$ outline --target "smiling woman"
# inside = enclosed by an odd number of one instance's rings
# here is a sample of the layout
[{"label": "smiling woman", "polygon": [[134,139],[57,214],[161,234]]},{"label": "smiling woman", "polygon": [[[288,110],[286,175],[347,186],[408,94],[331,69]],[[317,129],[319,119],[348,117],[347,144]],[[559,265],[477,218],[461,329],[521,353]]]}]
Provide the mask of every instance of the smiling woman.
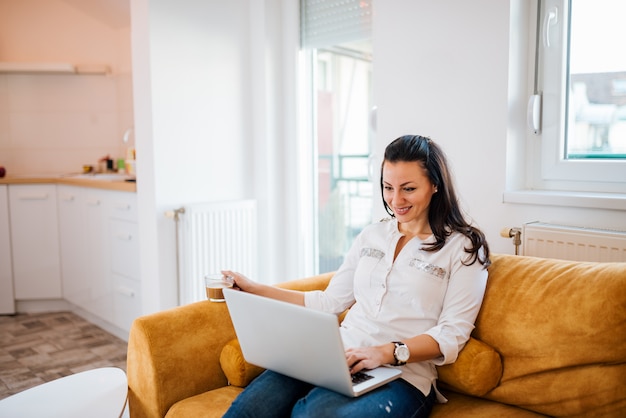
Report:
[{"label": "smiling woman", "polygon": [[[442,248],[448,236],[454,231],[462,233],[472,240],[472,248],[465,251],[471,254],[472,264],[478,257],[477,252],[483,245],[488,255],[488,249],[484,235],[481,231],[470,225],[465,220],[459,206],[454,184],[444,152],[434,141],[427,137],[408,135],[399,138],[389,144],[385,151],[384,159],[381,169],[381,187],[385,209],[393,217],[397,218],[400,224],[400,231],[408,235],[409,239],[415,236],[428,238],[430,230],[436,241],[425,245],[431,251],[436,251]],[[391,181],[395,181],[402,191],[396,201],[392,185],[385,178],[386,172]],[[409,195],[414,196],[410,200],[405,197]],[[489,260],[487,256],[480,262]],[[406,163],[398,167],[398,163]]]},{"label": "smiling woman", "polygon": [[432,233],[428,220],[428,210],[432,196],[437,190],[437,186],[432,183],[425,168],[418,162],[394,161],[385,161],[382,168],[383,197],[386,207],[402,224],[401,231],[410,237],[417,236],[421,239],[427,239]]},{"label": "smiling woman", "polygon": [[[437,374],[435,367],[453,362],[469,337],[483,298],[490,263],[488,246],[483,232],[466,222],[460,210],[444,153],[432,139],[416,135],[406,135],[391,142],[386,148],[380,178],[385,206],[392,218],[368,225],[358,234],[344,261],[324,291],[294,291],[257,283],[236,272],[224,272],[234,279],[235,287],[243,291],[292,303],[328,313],[339,314],[350,308],[340,327],[345,353],[346,366],[353,375],[387,365],[402,368],[402,378],[357,397],[351,398],[269,369],[251,382],[235,400],[225,416],[240,417],[244,416],[269,417],[284,415],[295,417],[326,416],[353,416],[388,417],[391,412],[382,408],[373,410],[371,405],[392,405],[392,416],[427,417],[436,400],[445,400],[436,388]],[[271,405],[271,410],[260,410],[259,404]]]}]

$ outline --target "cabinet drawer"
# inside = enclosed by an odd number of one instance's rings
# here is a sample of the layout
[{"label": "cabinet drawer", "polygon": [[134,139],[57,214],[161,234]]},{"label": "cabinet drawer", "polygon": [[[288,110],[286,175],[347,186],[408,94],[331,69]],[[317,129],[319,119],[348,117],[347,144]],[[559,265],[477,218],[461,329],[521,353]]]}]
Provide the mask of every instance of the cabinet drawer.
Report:
[{"label": "cabinet drawer", "polygon": [[114,300],[114,324],[128,332],[134,319],[141,315],[142,310],[141,305],[141,296],[140,281],[131,279],[117,275],[113,275],[114,284],[113,288]]},{"label": "cabinet drawer", "polygon": [[108,209],[110,218],[137,222],[138,218],[137,209],[137,199],[135,193],[125,192],[113,192],[108,197]]},{"label": "cabinet drawer", "polygon": [[139,255],[138,226],[136,223],[125,221],[110,219],[109,222],[110,227],[111,257],[111,269],[113,273],[130,278],[139,279]]}]

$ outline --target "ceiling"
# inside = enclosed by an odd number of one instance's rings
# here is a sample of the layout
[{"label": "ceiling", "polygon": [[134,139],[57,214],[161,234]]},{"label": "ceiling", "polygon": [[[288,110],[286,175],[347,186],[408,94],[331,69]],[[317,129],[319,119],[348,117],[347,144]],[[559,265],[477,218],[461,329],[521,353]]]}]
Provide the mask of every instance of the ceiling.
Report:
[{"label": "ceiling", "polygon": [[100,21],[104,24],[113,28],[124,28],[130,26],[130,0],[61,0],[72,7]]}]

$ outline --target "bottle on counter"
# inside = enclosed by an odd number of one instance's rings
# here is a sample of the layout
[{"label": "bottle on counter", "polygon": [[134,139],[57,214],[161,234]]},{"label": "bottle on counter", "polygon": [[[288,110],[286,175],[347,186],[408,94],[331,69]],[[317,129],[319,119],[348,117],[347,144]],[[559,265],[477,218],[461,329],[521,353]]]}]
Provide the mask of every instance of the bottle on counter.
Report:
[{"label": "bottle on counter", "polygon": [[127,148],[125,164],[126,172],[129,175],[135,176],[136,174],[136,152],[134,147],[129,147],[131,148]]}]

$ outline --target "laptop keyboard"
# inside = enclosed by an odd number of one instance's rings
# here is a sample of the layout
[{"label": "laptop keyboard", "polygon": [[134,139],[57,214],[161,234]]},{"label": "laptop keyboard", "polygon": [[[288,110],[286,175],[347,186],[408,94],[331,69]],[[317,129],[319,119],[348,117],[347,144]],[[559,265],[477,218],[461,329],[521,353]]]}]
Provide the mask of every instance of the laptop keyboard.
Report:
[{"label": "laptop keyboard", "polygon": [[356,373],[351,375],[352,379],[352,384],[354,385],[362,383],[368,380],[373,378],[373,376],[365,373],[363,372],[358,372]]}]

